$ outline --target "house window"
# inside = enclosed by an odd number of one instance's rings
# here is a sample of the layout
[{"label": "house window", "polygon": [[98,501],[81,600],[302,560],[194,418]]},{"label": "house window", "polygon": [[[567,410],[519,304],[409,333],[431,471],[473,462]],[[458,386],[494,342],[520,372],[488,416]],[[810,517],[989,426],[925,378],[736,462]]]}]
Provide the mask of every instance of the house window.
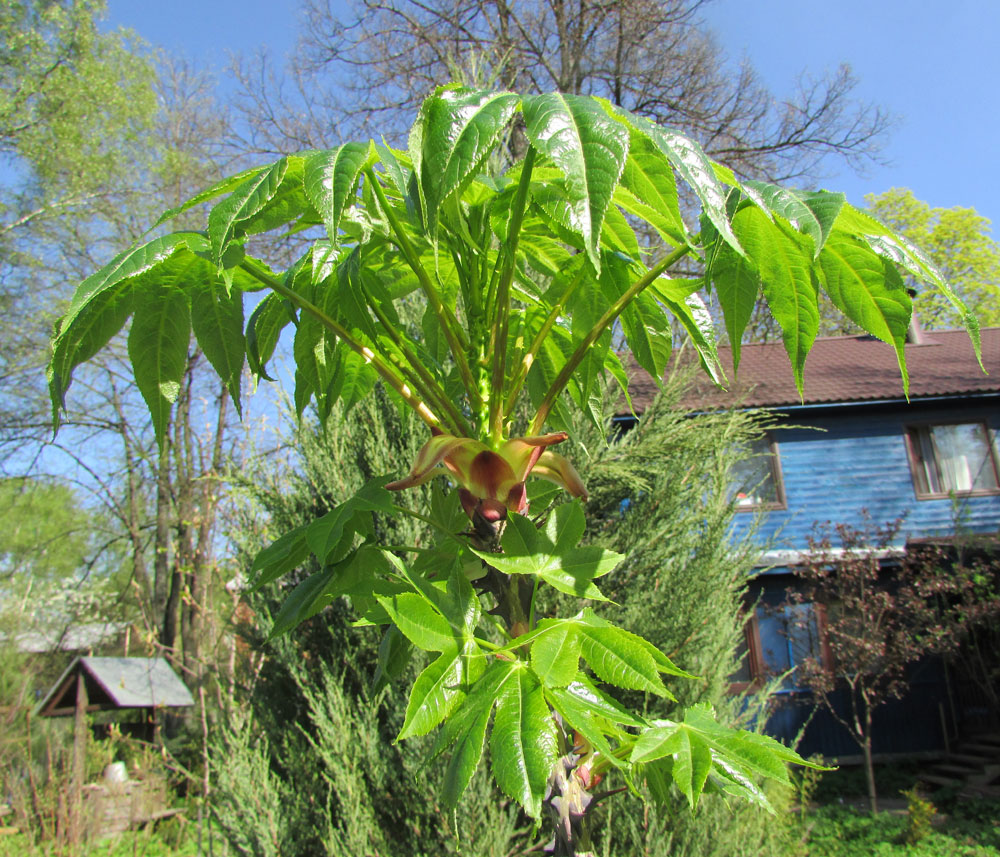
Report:
[{"label": "house window", "polygon": [[831,659],[823,638],[825,611],[822,605],[806,602],[799,604],[760,604],[745,625],[738,669],[730,677],[730,692],[739,692],[778,676],[783,676],[782,690],[799,690],[806,686],[797,668],[807,661],[813,661],[828,669]]},{"label": "house window", "polygon": [[916,496],[922,499],[946,497],[953,492],[957,494],[1000,493],[996,463],[989,431],[984,422],[915,426],[907,428],[907,442]]},{"label": "house window", "polygon": [[776,509],[785,507],[777,445],[770,435],[765,434],[748,445],[743,452],[743,456],[731,468],[732,491],[738,510],[742,511],[764,508]]}]

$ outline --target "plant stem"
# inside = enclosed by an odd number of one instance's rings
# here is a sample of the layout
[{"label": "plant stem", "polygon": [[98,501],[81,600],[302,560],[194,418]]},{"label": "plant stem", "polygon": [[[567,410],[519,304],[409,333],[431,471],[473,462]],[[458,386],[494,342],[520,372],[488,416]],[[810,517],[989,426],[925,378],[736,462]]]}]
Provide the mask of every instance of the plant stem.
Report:
[{"label": "plant stem", "polygon": [[541,433],[552,407],[586,354],[588,350],[609,325],[613,323],[621,313],[637,296],[681,258],[690,251],[689,247],[683,245],[651,268],[622,295],[612,305],[595,324],[574,351],[547,392],[532,423],[531,434],[536,435]]},{"label": "plant stem", "polygon": [[302,310],[309,313],[373,367],[376,371],[431,428],[441,428],[441,422],[422,399],[417,396],[390,365],[387,359],[359,341],[348,331],[321,309],[246,258],[240,265],[241,268],[278,294],[286,298]]},{"label": "plant stem", "polygon": [[394,344],[399,348],[409,365],[416,374],[417,378],[412,379],[419,392],[449,417],[453,428],[457,436],[470,436],[471,430],[458,408],[448,399],[447,395],[392,324],[376,301],[369,299],[368,305]]},{"label": "plant stem", "polygon": [[438,319],[464,383],[474,410],[481,410],[483,405],[478,388],[471,373],[466,354],[468,344],[453,314],[448,311],[430,277],[420,262],[415,250],[387,199],[383,190],[372,169],[368,168],[364,173],[395,235],[400,248],[410,267],[414,272]]},{"label": "plant stem", "polygon": [[512,207],[507,239],[499,251],[505,256],[496,295],[496,310],[491,330],[490,347],[493,357],[490,404],[490,432],[493,443],[498,444],[503,434],[504,412],[503,390],[506,371],[506,356],[510,309],[510,288],[516,266],[516,254],[536,150],[529,147],[524,159],[520,179]]},{"label": "plant stem", "polygon": [[585,266],[570,283],[550,312],[548,316],[523,357],[511,385],[505,408],[505,417],[509,417],[513,410],[518,396],[534,361],[545,339],[562,312],[568,299],[582,281],[585,270]]}]

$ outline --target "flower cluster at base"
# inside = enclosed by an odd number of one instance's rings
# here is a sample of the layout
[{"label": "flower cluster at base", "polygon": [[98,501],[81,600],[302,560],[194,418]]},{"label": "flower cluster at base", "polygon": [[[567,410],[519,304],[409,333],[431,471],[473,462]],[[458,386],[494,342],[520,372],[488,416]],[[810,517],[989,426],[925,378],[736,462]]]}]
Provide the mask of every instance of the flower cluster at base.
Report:
[{"label": "flower cluster at base", "polygon": [[436,431],[434,436],[422,447],[410,472],[406,477],[385,486],[388,490],[400,490],[420,485],[441,474],[450,474],[459,484],[459,495],[466,514],[473,520],[477,517],[494,522],[504,519],[508,510],[524,515],[528,509],[526,481],[530,474],[558,484],[573,496],[587,500],[587,492],[578,473],[566,458],[546,449],[569,438],[565,431],[531,437],[511,438],[493,450],[479,440],[454,436]]}]

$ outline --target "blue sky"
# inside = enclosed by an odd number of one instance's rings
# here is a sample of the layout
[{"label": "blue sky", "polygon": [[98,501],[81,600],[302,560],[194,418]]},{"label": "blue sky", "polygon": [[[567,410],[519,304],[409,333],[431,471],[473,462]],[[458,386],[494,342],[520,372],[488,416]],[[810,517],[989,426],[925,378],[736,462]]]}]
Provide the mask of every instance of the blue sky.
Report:
[{"label": "blue sky", "polygon": [[[790,93],[802,71],[817,76],[847,61],[860,81],[859,95],[882,105],[899,120],[882,153],[891,163],[885,167],[872,166],[862,178],[833,162],[823,186],[846,192],[853,203],[862,204],[864,194],[898,186],[910,187],[918,197],[936,206],[971,206],[995,222],[1000,216],[1000,182],[994,169],[1000,133],[1000,3],[993,0],[839,0],[835,4],[792,0],[714,0],[703,12],[728,56],[735,61],[747,55],[777,97]],[[109,0],[109,25],[131,27],[150,43],[224,71],[230,54],[249,53],[264,45],[280,56],[293,49],[297,21],[297,0],[172,0],[167,4],[144,0]]]}]

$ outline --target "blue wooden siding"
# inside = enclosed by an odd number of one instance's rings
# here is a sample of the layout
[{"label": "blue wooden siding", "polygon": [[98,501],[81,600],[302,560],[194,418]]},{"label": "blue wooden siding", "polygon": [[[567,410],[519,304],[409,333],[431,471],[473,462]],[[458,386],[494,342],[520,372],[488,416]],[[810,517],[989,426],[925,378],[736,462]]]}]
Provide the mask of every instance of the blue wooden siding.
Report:
[{"label": "blue wooden siding", "polygon": [[[969,532],[996,532],[1000,527],[1000,496],[959,497],[954,504],[951,499],[917,500],[906,449],[905,426],[926,421],[953,422],[987,421],[995,448],[1000,430],[1000,403],[995,399],[957,403],[879,407],[847,406],[815,412],[806,409],[791,411],[783,425],[810,426],[775,430],[787,509],[769,511],[759,531],[761,543],[778,550],[805,550],[818,522],[844,523],[859,528],[865,525],[864,509],[873,524],[882,525],[901,517],[905,518],[898,540],[954,534],[956,521]],[[736,530],[745,530],[752,515],[740,512],[735,523]]]}]

